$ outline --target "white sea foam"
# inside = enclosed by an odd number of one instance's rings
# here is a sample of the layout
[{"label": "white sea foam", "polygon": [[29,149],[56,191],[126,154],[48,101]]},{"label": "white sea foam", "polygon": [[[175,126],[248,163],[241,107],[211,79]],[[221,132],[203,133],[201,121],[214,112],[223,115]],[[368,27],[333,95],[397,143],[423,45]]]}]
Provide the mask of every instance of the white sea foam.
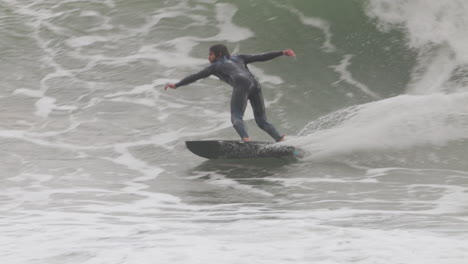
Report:
[{"label": "white sea foam", "polygon": [[437,94],[422,96],[415,96],[405,95],[366,104],[336,112],[311,123],[302,130],[296,144],[301,145],[316,157],[322,155],[331,156],[343,153],[351,153],[357,151],[382,149],[380,150],[403,149],[424,145],[443,145],[449,142],[468,138],[468,113],[460,109],[465,109],[468,102],[468,94],[463,93],[449,95]]},{"label": "white sea foam", "polygon": [[[23,220],[3,231],[14,231],[18,228],[28,228],[32,230],[41,230],[50,234],[48,243],[38,243],[41,239],[41,234],[33,232],[27,236],[16,238],[17,243],[21,243],[22,247],[14,247],[5,242],[12,242],[12,237],[7,234],[3,247],[9,254],[8,259],[15,263],[28,263],[34,259],[88,263],[105,263],[109,262],[146,263],[148,259],[156,259],[163,263],[201,263],[214,262],[237,263],[243,261],[247,258],[256,260],[256,263],[275,263],[279,262],[306,263],[312,262],[331,263],[358,262],[363,263],[403,263],[407,262],[437,264],[442,260],[452,264],[462,264],[467,255],[464,247],[466,236],[456,235],[450,238],[424,231],[388,230],[379,230],[355,227],[330,228],[326,225],[317,225],[311,217],[286,220],[278,219],[263,220],[249,219],[247,213],[241,221],[200,224],[200,220],[181,222],[161,219],[157,220],[148,216],[120,216],[121,221],[129,224],[119,223],[117,217],[104,214],[79,213],[80,212],[50,212],[46,215],[38,214],[29,216],[34,223]],[[184,235],[175,236],[166,230],[192,230]],[[115,220],[114,224],[98,225],[106,216]],[[197,219],[197,214],[184,214],[193,220]],[[209,214],[203,217],[201,213],[202,218],[216,217]],[[305,230],[314,235],[304,235]],[[77,244],[81,247],[69,247]],[[116,247],[124,250],[115,250]]]}]

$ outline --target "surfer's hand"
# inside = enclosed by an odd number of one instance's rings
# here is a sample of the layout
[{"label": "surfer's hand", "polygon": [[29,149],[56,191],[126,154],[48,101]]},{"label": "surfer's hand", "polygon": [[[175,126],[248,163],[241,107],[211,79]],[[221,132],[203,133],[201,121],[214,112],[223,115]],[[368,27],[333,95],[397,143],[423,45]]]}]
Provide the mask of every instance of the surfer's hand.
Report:
[{"label": "surfer's hand", "polygon": [[176,85],[172,83],[168,83],[164,88],[164,90],[168,90],[166,89],[169,88],[176,89]]},{"label": "surfer's hand", "polygon": [[287,56],[291,56],[295,57],[296,56],[295,52],[291,49],[288,49],[283,51],[283,55]]}]

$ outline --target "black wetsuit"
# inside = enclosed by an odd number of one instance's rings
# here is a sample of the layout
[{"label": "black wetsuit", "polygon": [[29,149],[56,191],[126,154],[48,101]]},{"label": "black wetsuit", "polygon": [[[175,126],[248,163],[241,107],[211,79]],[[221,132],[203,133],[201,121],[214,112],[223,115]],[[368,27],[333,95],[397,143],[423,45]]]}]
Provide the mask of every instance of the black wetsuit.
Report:
[{"label": "black wetsuit", "polygon": [[223,57],[218,59],[205,69],[195,74],[186,77],[176,84],[177,87],[191,83],[214,74],[221,80],[229,84],[233,87],[233,91],[230,104],[231,110],[231,120],[234,127],[238,133],[242,138],[249,138],[243,121],[243,116],[247,105],[247,101],[250,101],[254,114],[257,125],[277,141],[281,140],[282,136],[278,132],[272,124],[267,121],[265,110],[264,101],[260,85],[248,68],[247,64],[253,62],[267,61],[283,55],[282,51],[255,55],[235,55],[228,57]]}]

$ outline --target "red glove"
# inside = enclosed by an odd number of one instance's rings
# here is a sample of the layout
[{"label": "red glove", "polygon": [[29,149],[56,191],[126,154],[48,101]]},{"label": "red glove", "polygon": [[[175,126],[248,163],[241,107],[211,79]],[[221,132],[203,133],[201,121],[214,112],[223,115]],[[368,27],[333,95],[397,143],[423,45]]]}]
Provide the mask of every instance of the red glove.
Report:
[{"label": "red glove", "polygon": [[175,84],[171,83],[168,83],[164,88],[164,90],[168,90],[166,89],[169,88],[176,89],[176,88]]},{"label": "red glove", "polygon": [[295,57],[296,56],[295,52],[291,49],[288,49],[283,51],[283,55],[287,56],[291,56]]}]

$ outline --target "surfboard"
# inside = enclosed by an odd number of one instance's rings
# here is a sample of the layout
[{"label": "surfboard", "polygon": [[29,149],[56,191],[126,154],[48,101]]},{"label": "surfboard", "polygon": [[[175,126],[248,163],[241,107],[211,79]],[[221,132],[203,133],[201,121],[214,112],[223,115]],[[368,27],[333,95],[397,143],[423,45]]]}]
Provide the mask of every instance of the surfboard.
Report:
[{"label": "surfboard", "polygon": [[208,159],[241,159],[264,158],[277,158],[298,157],[302,157],[303,153],[300,149],[282,144],[269,142],[251,141],[247,142],[231,140],[204,140],[200,141],[186,141],[186,147],[193,153],[201,157]]}]

